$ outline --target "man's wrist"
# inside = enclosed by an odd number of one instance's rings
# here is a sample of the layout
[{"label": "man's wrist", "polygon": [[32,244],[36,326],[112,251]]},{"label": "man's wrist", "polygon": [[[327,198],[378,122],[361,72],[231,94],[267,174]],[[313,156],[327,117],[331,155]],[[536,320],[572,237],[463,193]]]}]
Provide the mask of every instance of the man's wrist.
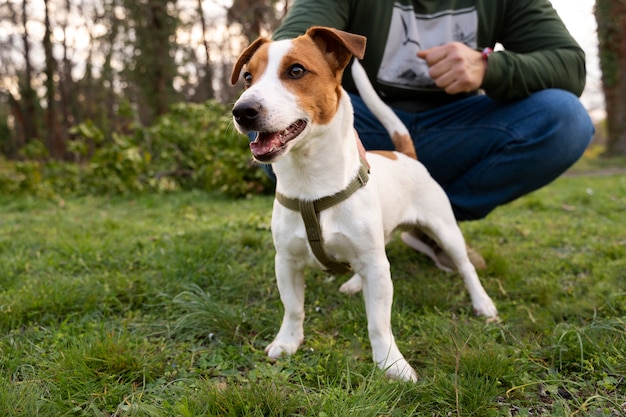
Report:
[{"label": "man's wrist", "polygon": [[486,69],[488,65],[489,56],[493,53],[493,49],[489,47],[485,47],[481,52],[481,55]]}]

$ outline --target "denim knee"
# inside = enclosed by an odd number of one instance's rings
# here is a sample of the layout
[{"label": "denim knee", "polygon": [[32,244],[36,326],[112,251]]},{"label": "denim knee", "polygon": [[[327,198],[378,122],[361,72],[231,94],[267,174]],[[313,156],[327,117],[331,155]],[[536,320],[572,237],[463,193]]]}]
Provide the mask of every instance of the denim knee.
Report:
[{"label": "denim knee", "polygon": [[495,110],[489,122],[494,124],[501,123],[497,133],[504,133],[498,137],[504,145],[487,155],[468,169],[464,174],[444,185],[445,190],[449,196],[458,220],[469,220],[483,218],[495,208],[542,187],[548,184],[559,176],[580,158],[592,139],[594,128],[588,113],[576,96],[566,91],[552,89],[538,92],[525,99],[507,104]]},{"label": "denim knee", "polygon": [[539,127],[547,130],[545,135],[538,135],[547,140],[545,151],[558,151],[558,156],[562,161],[566,169],[580,158],[590,143],[595,131],[593,124],[586,110],[576,95],[566,91],[557,89],[548,89],[536,93],[529,97],[533,105],[537,106],[539,111],[547,116],[544,120],[544,125]]}]

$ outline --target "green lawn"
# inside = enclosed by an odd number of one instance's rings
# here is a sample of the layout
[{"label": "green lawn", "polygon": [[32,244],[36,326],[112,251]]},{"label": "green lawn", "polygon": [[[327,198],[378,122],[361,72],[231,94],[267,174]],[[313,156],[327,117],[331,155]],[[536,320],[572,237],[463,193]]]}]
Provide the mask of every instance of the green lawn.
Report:
[{"label": "green lawn", "polygon": [[543,189],[496,211],[483,221],[461,224],[469,243],[486,256],[489,267],[480,277],[500,311],[501,323],[488,324],[472,315],[468,296],[459,277],[438,271],[428,260],[410,251],[397,237],[387,247],[396,289],[392,322],[399,347],[422,378],[417,384],[388,381],[372,363],[361,296],[348,297],[336,291],[344,278],[332,280],[313,270],[307,278],[305,340],[297,355],[271,363],[262,351],[278,329],[283,312],[273,275],[273,249],[269,226],[272,199],[267,196],[238,201],[199,192],[128,197],[89,197],[54,200],[0,196],[0,416],[8,416],[447,416],[626,415],[626,174],[566,177]]}]

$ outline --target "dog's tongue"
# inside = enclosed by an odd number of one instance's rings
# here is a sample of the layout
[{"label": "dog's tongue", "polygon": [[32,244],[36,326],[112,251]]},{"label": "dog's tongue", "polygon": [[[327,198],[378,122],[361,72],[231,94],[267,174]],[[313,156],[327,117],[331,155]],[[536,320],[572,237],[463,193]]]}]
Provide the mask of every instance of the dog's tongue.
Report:
[{"label": "dog's tongue", "polygon": [[306,127],[306,122],[303,120],[299,120],[282,131],[276,132],[259,132],[256,139],[250,143],[250,150],[257,159],[262,159],[263,156],[267,156],[283,148],[287,142],[293,139],[300,134],[302,130]]},{"label": "dog's tongue", "polygon": [[265,155],[270,153],[279,148],[283,146],[283,144],[281,141],[281,132],[259,132],[256,139],[249,144],[251,151],[255,157]]}]

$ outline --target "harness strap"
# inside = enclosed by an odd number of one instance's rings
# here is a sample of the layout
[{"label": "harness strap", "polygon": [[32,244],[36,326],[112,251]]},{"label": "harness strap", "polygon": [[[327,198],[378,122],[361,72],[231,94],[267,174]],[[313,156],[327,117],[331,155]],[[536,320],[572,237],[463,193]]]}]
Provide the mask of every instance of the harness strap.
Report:
[{"label": "harness strap", "polygon": [[343,274],[351,271],[351,265],[333,260],[326,252],[323,245],[323,237],[319,217],[320,212],[337,204],[345,200],[359,189],[367,184],[369,177],[369,170],[366,162],[361,159],[361,165],[356,176],[345,189],[333,195],[314,200],[304,200],[289,198],[280,193],[276,193],[276,200],[282,205],[291,210],[300,212],[304,222],[308,241],[313,253],[320,263],[330,272],[337,274]]}]

